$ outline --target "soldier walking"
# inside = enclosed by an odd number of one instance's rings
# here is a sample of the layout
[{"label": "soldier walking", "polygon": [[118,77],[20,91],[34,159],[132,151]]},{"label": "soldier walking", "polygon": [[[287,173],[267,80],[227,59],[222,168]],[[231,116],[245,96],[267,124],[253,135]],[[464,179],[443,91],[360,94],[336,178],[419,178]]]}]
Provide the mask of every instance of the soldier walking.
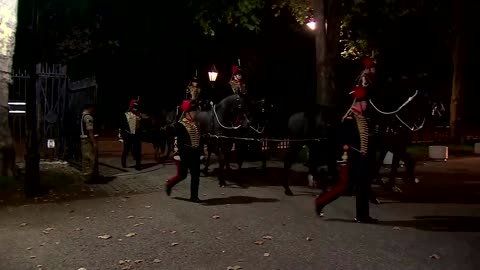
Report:
[{"label": "soldier walking", "polygon": [[141,149],[140,126],[141,116],[138,110],[138,100],[131,100],[128,111],[124,115],[123,127],[121,130],[121,136],[123,140],[123,150],[121,160],[121,164],[123,168],[127,168],[126,161],[128,155],[131,151],[136,162],[135,169],[137,170],[141,170]]},{"label": "soldier walking", "polygon": [[200,136],[201,138],[200,130],[195,121],[196,107],[196,100],[186,100],[182,102],[181,108],[184,112],[180,120],[175,124],[176,142],[176,146],[178,150],[178,157],[176,157],[177,171],[177,175],[167,180],[166,187],[166,192],[169,197],[174,186],[185,179],[190,171],[191,181],[191,192],[190,200],[193,202],[201,202],[198,196],[199,190],[200,168],[200,157],[201,153],[200,144]]},{"label": "soldier walking", "polygon": [[94,128],[94,106],[90,104],[84,106],[84,109],[81,116],[80,127],[80,139],[81,143],[82,163],[82,170],[85,183],[93,183],[97,180],[99,175],[98,168],[98,153],[97,142],[95,137]]}]

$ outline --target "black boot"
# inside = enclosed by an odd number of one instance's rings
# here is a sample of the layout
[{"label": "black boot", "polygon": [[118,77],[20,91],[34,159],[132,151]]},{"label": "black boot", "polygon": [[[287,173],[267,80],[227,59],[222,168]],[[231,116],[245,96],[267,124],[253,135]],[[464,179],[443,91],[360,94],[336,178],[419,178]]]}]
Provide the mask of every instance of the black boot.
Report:
[{"label": "black boot", "polygon": [[170,196],[172,191],[172,186],[167,183],[165,186],[165,189],[167,196]]},{"label": "black boot", "polygon": [[373,224],[377,224],[378,222],[378,220],[373,218],[369,216],[365,216],[367,217],[358,217],[353,220],[356,220],[354,221],[358,223]]}]

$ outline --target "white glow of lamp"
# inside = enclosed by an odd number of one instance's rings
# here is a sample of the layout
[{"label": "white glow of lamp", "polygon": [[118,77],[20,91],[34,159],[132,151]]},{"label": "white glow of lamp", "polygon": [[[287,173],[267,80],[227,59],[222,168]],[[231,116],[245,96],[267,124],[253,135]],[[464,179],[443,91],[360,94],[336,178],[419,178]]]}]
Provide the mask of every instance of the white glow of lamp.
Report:
[{"label": "white glow of lamp", "polygon": [[209,78],[210,82],[215,82],[217,78],[218,74],[218,73],[214,65],[213,65],[209,72],[208,73]]},{"label": "white glow of lamp", "polygon": [[[315,30],[316,28],[316,26],[317,24],[315,20],[311,20],[306,24],[310,29],[311,30]],[[326,30],[328,25],[327,22],[325,22],[325,26]]]}]

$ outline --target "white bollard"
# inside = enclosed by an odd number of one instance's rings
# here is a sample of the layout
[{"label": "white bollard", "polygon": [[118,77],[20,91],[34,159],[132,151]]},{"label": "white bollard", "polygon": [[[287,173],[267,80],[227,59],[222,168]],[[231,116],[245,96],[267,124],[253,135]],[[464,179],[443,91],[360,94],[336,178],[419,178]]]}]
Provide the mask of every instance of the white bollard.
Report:
[{"label": "white bollard", "polygon": [[475,143],[474,146],[474,154],[480,154],[480,143]]},{"label": "white bollard", "polygon": [[431,159],[438,160],[445,160],[445,162],[448,158],[448,148],[447,146],[435,145],[433,146],[429,146],[429,151],[428,151],[430,160]]}]

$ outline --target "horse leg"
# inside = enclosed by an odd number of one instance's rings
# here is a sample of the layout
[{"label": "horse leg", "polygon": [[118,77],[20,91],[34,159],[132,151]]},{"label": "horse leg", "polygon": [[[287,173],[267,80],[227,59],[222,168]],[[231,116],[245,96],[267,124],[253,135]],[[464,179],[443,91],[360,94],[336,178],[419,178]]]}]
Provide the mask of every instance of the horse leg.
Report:
[{"label": "horse leg", "polygon": [[291,144],[289,148],[288,147],[287,152],[284,159],[284,174],[281,178],[282,183],[281,183],[284,188],[284,190],[285,194],[289,196],[293,196],[293,193],[290,188],[288,183],[290,174],[291,172],[291,168],[295,161],[296,155],[298,152],[299,148],[297,145],[293,144],[294,145]]},{"label": "horse leg", "polygon": [[396,151],[393,155],[391,167],[391,169],[388,182],[386,183],[385,187],[394,191],[395,192],[401,192],[401,190],[396,186],[395,182],[398,169],[400,161],[400,155]]},{"label": "horse leg", "polygon": [[415,184],[419,182],[417,178],[415,176],[415,161],[413,158],[408,152],[404,151],[404,152],[402,155],[402,160],[404,161],[406,170],[404,178],[404,182],[407,183]]},{"label": "horse leg", "polygon": [[231,151],[231,148],[227,150],[226,149],[225,145],[221,145],[219,150],[218,152],[219,156],[218,157],[218,162],[219,166],[218,168],[219,172],[218,178],[220,187],[225,187],[226,185],[226,179],[225,181],[226,176],[223,174],[225,174],[226,166],[226,156],[227,155],[226,153],[227,151]]},{"label": "horse leg", "polygon": [[381,169],[384,163],[384,160],[388,152],[388,150],[384,150],[381,150],[380,154],[377,160],[376,161],[374,172],[374,174],[373,176],[378,184],[382,184],[382,176],[380,172]]},{"label": "horse leg", "polygon": [[209,167],[211,159],[211,155],[213,150],[213,147],[211,143],[208,143],[207,146],[207,156],[205,160],[205,164],[204,167],[203,172],[206,178],[209,174]]}]

